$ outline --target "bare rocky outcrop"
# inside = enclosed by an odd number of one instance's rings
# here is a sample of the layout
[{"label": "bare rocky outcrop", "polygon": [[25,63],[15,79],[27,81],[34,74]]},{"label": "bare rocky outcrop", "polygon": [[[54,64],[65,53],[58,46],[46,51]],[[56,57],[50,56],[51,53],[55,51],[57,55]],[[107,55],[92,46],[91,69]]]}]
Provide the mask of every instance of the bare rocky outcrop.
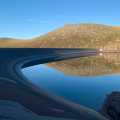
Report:
[{"label": "bare rocky outcrop", "polygon": [[116,92],[112,92],[111,94],[107,95],[107,97],[104,102],[103,105],[102,109],[99,111],[99,113],[108,118],[111,120],[120,120],[120,92],[118,91]]}]

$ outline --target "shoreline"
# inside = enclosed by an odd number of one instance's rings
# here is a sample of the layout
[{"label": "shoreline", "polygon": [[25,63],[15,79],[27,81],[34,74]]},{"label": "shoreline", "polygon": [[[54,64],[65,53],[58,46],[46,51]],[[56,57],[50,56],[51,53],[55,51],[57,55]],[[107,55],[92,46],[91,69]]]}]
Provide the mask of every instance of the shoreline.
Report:
[{"label": "shoreline", "polygon": [[[40,111],[43,115],[61,118],[68,118],[77,119],[81,118],[84,120],[109,120],[98,113],[92,110],[79,105],[75,104],[63,99],[56,96],[41,88],[34,84],[29,80],[22,74],[21,69],[23,67],[27,67],[33,65],[42,63],[46,62],[57,61],[64,59],[68,59],[78,57],[83,57],[97,54],[100,52],[96,49],[51,49],[27,49],[23,48],[25,49],[2,49],[2,52],[5,53],[3,58],[0,58],[1,59],[2,59],[4,64],[0,65],[4,71],[6,70],[6,73],[2,74],[1,73],[3,73],[3,71],[0,71],[0,72],[0,76],[4,78],[11,79],[16,82],[17,82],[20,87],[24,92],[27,91],[26,95],[30,94],[31,97],[29,97],[32,99],[36,97],[36,101],[41,100],[45,102],[44,105],[40,104],[39,107],[42,105],[42,107],[46,110],[41,111],[41,107],[39,110],[37,106],[40,103],[38,102],[37,101],[38,104],[36,104],[37,110],[35,110],[35,107],[30,107],[30,102],[27,106],[30,111],[30,109],[40,115]],[[54,107],[61,110],[62,110],[67,112],[63,113],[55,112],[47,107],[46,104],[46,102],[49,107],[55,106]],[[25,100],[22,101],[23,106],[25,106]],[[32,102],[35,104],[34,99]],[[25,98],[28,100],[30,98]],[[49,111],[47,113],[46,109],[47,110]],[[15,52],[19,52],[19,56],[18,53]],[[1,53],[1,48],[0,51]],[[6,62],[5,60],[6,57]]]}]

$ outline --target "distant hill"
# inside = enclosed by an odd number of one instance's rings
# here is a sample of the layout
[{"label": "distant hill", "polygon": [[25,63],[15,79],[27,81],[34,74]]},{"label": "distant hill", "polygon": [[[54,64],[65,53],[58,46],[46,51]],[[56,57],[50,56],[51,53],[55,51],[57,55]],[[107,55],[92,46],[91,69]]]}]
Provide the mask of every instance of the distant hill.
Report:
[{"label": "distant hill", "polygon": [[0,39],[1,44],[3,42],[7,42],[13,38],[7,38],[3,37],[1,38]]},{"label": "distant hill", "polygon": [[0,38],[0,48],[5,48],[3,47],[10,48],[49,48],[98,48],[103,50],[104,51],[119,51],[120,49],[120,26],[112,26],[96,24],[86,23],[82,23],[80,24],[67,24],[46,34],[36,38],[25,40],[16,39],[12,39],[6,38],[7,40],[4,38]]}]

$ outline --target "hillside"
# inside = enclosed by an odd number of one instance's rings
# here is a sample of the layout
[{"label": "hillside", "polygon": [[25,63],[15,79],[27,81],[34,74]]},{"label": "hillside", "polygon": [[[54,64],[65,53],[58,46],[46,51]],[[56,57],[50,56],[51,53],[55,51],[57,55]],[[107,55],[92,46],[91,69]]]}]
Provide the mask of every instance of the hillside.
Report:
[{"label": "hillside", "polygon": [[46,34],[39,37],[27,40],[13,39],[4,40],[6,39],[4,38],[0,38],[0,48],[5,48],[3,47],[10,48],[49,48],[99,48],[104,50],[102,51],[119,51],[120,47],[120,26],[112,26],[96,24],[86,23],[83,23],[79,24],[67,24]]}]

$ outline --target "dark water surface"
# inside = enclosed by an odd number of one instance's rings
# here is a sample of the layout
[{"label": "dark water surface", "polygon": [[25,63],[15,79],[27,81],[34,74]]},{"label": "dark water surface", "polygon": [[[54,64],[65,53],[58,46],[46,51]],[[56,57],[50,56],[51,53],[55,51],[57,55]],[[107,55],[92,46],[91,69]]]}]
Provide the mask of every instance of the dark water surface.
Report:
[{"label": "dark water surface", "polygon": [[97,111],[101,109],[104,101],[106,97],[106,94],[109,94],[114,91],[120,91],[120,74],[119,76],[120,70],[120,60],[119,55],[115,54],[102,54],[98,56],[79,58],[78,58],[66,60],[55,62],[37,65],[30,67],[22,69],[23,74],[31,81],[39,86],[52,93],[58,96],[68,100],[75,103],[79,104]]}]

